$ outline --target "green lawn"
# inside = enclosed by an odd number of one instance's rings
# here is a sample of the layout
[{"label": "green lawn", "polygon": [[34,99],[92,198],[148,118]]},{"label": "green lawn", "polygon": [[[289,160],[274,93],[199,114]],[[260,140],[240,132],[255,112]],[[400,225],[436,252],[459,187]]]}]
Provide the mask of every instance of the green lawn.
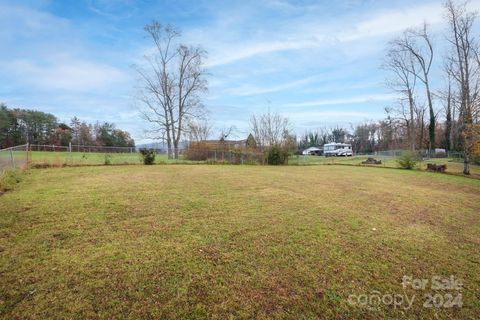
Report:
[{"label": "green lawn", "polygon": [[[460,177],[411,171],[379,169],[348,166],[287,166],[283,167],[190,165],[166,166],[158,165],[61,168],[29,170],[16,188],[0,197],[0,316],[6,319],[161,319],[165,318],[188,319],[268,318],[309,319],[395,318],[422,319],[476,319],[480,313],[480,181]],[[434,276],[455,276],[463,281],[463,308],[423,308],[424,294],[457,294],[457,291],[403,290],[401,280],[404,275],[428,279]],[[347,303],[350,296],[373,293],[417,295],[410,310],[381,305],[371,309]]]},{"label": "green lawn", "polygon": [[[63,164],[74,165],[102,165],[107,163],[110,164],[142,164],[142,159],[140,153],[112,153],[90,152],[60,152],[38,151],[31,151],[31,162],[35,164],[40,164],[45,163],[56,166],[62,166]],[[156,163],[166,163],[181,162],[184,160],[169,160],[166,154],[156,154]]]}]

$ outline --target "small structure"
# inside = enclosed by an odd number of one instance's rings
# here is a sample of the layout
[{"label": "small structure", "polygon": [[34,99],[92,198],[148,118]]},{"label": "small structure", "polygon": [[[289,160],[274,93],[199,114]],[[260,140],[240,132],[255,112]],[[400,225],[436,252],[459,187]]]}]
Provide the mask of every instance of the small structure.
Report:
[{"label": "small structure", "polygon": [[447,157],[447,153],[446,149],[439,148],[435,148],[434,151],[434,156],[437,158],[443,158]]},{"label": "small structure", "polygon": [[321,155],[323,151],[324,150],[316,147],[311,147],[302,151],[302,154],[305,155]]}]

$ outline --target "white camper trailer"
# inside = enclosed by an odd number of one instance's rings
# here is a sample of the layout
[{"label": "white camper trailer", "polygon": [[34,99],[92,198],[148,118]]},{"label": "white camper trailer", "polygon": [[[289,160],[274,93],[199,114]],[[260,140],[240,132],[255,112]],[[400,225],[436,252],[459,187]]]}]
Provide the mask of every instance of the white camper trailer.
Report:
[{"label": "white camper trailer", "polygon": [[351,144],[337,143],[329,143],[324,145],[324,154],[326,157],[333,156],[353,156],[352,146]]}]

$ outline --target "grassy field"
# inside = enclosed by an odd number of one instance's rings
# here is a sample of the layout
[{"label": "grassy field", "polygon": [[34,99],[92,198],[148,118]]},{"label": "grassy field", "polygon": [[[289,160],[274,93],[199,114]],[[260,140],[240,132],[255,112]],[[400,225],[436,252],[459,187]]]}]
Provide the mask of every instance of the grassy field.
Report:
[{"label": "grassy field", "polygon": [[[75,165],[102,165],[107,162],[110,164],[138,164],[142,163],[142,159],[139,153],[111,153],[89,152],[59,152],[37,151],[31,151],[31,161],[34,163],[50,163],[59,166],[64,164]],[[158,154],[156,158],[157,163],[168,160],[166,155],[162,155]]]},{"label": "grassy field", "polygon": [[[5,319],[93,319],[155,319],[166,318],[189,319],[267,318],[298,319],[383,319],[387,318],[430,319],[476,319],[480,313],[480,180],[422,172],[343,166],[179,166],[123,166],[66,168],[29,170],[16,188],[0,197],[0,316]],[[425,279],[452,276],[463,281],[462,291],[443,291],[402,289],[402,276]],[[373,293],[415,296],[411,309],[380,304],[369,307],[349,304],[349,296]],[[424,308],[425,294],[462,294],[463,308]]]},{"label": "grassy field", "polygon": [[[129,164],[142,164],[142,159],[138,153],[112,153],[80,152],[55,152],[33,151],[29,154],[31,163],[40,165],[47,164],[54,166],[72,165],[76,166],[80,165]],[[366,160],[367,156],[343,157],[331,157],[327,158],[322,156],[292,156],[289,161],[289,165],[315,165],[336,164],[361,165],[362,161]],[[432,159],[419,162],[417,168],[422,170],[426,170],[427,163],[446,164],[448,173],[462,174],[463,168],[463,163],[453,159]],[[160,164],[183,163],[187,164],[196,163],[200,163],[203,161],[191,161],[183,159],[183,155],[180,160],[168,159],[166,154],[157,154],[155,163]],[[388,167],[397,168],[398,164],[395,158],[379,156],[375,158],[383,161],[381,165],[369,165],[376,167]],[[0,153],[0,169],[4,166],[9,167],[11,163],[10,154],[6,153]],[[14,155],[21,167],[26,163],[27,155],[25,151],[17,151]],[[471,165],[471,175],[480,179],[480,166],[475,165]]]}]

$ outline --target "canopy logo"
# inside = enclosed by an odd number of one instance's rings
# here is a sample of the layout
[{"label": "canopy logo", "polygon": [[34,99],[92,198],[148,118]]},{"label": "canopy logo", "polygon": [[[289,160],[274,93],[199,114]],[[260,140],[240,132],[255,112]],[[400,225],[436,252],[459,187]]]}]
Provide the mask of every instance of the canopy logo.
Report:
[{"label": "canopy logo", "polygon": [[[349,295],[347,300],[350,305],[360,307],[366,308],[370,310],[378,310],[382,305],[405,310],[411,309],[416,301],[420,301],[422,307],[427,308],[451,308],[456,307],[461,308],[463,305],[461,290],[463,289],[463,284],[462,280],[457,278],[453,275],[449,277],[435,276],[427,279],[414,277],[406,275],[402,277],[402,284],[403,292],[399,293],[384,293],[374,290],[368,294],[353,294]],[[417,294],[416,291],[422,291],[422,294]],[[408,294],[407,292],[411,292],[413,289],[413,293]]]}]

